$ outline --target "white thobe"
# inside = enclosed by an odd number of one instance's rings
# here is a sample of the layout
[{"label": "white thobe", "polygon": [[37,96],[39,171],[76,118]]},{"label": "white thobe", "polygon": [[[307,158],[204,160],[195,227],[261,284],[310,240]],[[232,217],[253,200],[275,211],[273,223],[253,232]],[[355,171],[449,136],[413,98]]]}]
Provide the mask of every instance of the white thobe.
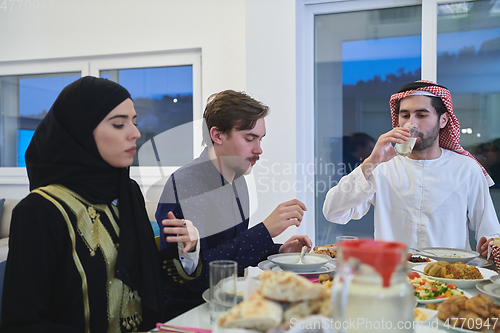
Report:
[{"label": "white thobe", "polygon": [[470,249],[468,228],[474,230],[477,242],[481,237],[497,237],[500,233],[500,227],[490,195],[486,179],[480,167],[473,159],[445,149],[441,149],[442,153],[440,157],[432,160],[416,160],[398,156],[376,167],[367,181],[360,167],[341,179],[338,185],[330,189],[325,199],[323,212],[327,220],[340,224],[345,224],[352,219],[358,220],[367,213],[371,205],[375,205],[374,218],[374,239],[405,242],[409,247],[421,248],[426,247],[446,247],[464,249]]}]

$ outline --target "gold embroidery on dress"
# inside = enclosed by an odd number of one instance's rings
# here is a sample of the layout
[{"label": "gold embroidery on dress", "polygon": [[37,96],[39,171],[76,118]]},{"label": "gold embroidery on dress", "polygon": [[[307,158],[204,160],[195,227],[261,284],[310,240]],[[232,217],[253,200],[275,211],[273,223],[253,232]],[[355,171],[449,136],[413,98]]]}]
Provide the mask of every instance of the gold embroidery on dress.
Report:
[{"label": "gold embroidery on dress", "polygon": [[[137,291],[133,291],[120,280],[114,277],[114,269],[116,261],[118,244],[114,244],[113,240],[104,226],[101,222],[100,218],[101,214],[105,214],[110,222],[117,236],[120,230],[111,211],[107,205],[93,205],[75,193],[64,187],[59,185],[53,185],[42,189],[48,192],[64,201],[70,208],[73,213],[77,218],[77,229],[81,237],[88,248],[91,256],[95,256],[96,248],[100,248],[105,261],[107,273],[108,322],[108,332],[121,332],[121,325],[125,330],[130,330],[138,326],[142,321],[142,311],[140,298]],[[117,208],[112,206],[115,215],[119,217]]]},{"label": "gold embroidery on dress", "polygon": [[127,285],[123,285],[121,322],[122,326],[128,330],[135,328],[142,322],[142,315],[140,299],[136,291],[132,291]]},{"label": "gold embroidery on dress", "polygon": [[84,333],[90,333],[90,310],[88,298],[88,288],[86,274],[76,251],[76,246],[75,233],[73,227],[65,209],[63,208],[61,204],[47,194],[41,191],[47,188],[41,188],[31,191],[38,194],[45,198],[54,204],[58,209],[61,213],[67,225],[68,229],[69,236],[72,244],[72,256],[75,263],[76,268],[80,275],[82,280],[82,287],[84,315],[85,326]]}]

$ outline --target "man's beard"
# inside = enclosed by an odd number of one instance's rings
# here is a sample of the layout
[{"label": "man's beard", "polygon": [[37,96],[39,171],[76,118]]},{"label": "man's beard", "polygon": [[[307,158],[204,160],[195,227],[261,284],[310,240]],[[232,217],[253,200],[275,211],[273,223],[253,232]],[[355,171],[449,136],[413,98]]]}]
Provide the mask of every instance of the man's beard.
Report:
[{"label": "man's beard", "polygon": [[426,135],[422,134],[424,133],[419,133],[419,137],[422,138],[420,142],[417,141],[413,149],[413,150],[418,151],[422,151],[432,146],[437,139],[440,133],[439,118],[436,124],[436,125],[432,131]]}]

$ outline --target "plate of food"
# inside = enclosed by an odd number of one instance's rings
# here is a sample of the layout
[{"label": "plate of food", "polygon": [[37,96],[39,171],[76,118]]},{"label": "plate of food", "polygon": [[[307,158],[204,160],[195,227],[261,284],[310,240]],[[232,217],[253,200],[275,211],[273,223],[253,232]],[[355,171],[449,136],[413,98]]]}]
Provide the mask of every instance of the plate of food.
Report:
[{"label": "plate of food", "polygon": [[438,261],[438,262],[414,266],[413,270],[431,277],[431,278],[450,284],[454,284],[459,288],[465,289],[474,288],[477,282],[485,281],[498,274],[491,270],[484,268],[459,263],[451,264]]},{"label": "plate of food", "polygon": [[[318,269],[314,271],[308,272],[296,272],[296,274],[301,275],[307,277],[316,277],[320,275],[321,274],[328,274],[336,271],[336,266],[334,262],[330,261]],[[259,263],[257,267],[261,269],[262,270],[282,271],[283,269],[281,267],[274,263],[268,260],[266,260]]]},{"label": "plate of food", "polygon": [[435,260],[427,257],[417,255],[411,254],[413,253],[408,253],[407,256],[407,268],[410,272],[414,266],[420,265],[428,263],[435,262]]},{"label": "plate of food", "polygon": [[[495,319],[496,318],[497,307],[492,300],[485,296],[479,295],[472,297],[455,296],[446,300],[437,307],[439,322],[438,320],[439,327],[447,330],[452,329],[461,332],[473,332],[477,331],[488,332],[498,331],[500,321]],[[460,311],[457,318],[456,311]],[[465,311],[466,306],[467,310]]]},{"label": "plate of food", "polygon": [[429,247],[427,248],[423,248],[419,249],[425,256],[438,261],[445,261],[449,263],[461,262],[466,263],[471,260],[479,256],[479,253],[475,251],[459,249],[439,247]]},{"label": "plate of food", "polygon": [[310,253],[323,254],[330,256],[332,258],[336,258],[337,247],[336,244],[327,244],[329,245],[317,246],[313,247],[313,248]]},{"label": "plate of food", "polygon": [[463,295],[471,298],[471,295],[458,288],[457,288],[455,284],[449,284],[429,277],[425,275],[421,275],[417,272],[413,272],[408,274],[408,278],[414,290],[415,297],[417,298],[418,303],[422,304],[435,303],[440,303],[454,295]]}]

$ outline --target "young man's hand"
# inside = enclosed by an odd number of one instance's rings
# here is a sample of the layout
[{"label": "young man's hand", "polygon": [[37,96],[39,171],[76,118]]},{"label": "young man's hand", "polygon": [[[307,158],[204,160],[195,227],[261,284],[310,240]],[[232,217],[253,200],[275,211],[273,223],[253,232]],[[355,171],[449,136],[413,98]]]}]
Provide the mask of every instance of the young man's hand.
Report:
[{"label": "young man's hand", "polygon": [[263,223],[266,227],[273,238],[280,234],[291,225],[299,226],[306,208],[304,204],[300,200],[294,199],[289,201],[282,203],[271,213],[271,215],[264,220]]},{"label": "young man's hand", "polygon": [[312,242],[307,235],[296,235],[294,236],[293,236],[282,245],[279,250],[279,253],[283,253],[300,252],[303,246],[307,246],[308,248],[306,252],[309,252],[312,247]]},{"label": "young man's hand", "polygon": [[192,222],[188,220],[176,219],[172,212],[168,212],[168,219],[162,220],[164,234],[175,234],[178,236],[170,236],[166,237],[166,242],[172,242],[183,243],[184,247],[182,252],[185,253],[194,251],[196,247],[198,240],[198,233]]}]

